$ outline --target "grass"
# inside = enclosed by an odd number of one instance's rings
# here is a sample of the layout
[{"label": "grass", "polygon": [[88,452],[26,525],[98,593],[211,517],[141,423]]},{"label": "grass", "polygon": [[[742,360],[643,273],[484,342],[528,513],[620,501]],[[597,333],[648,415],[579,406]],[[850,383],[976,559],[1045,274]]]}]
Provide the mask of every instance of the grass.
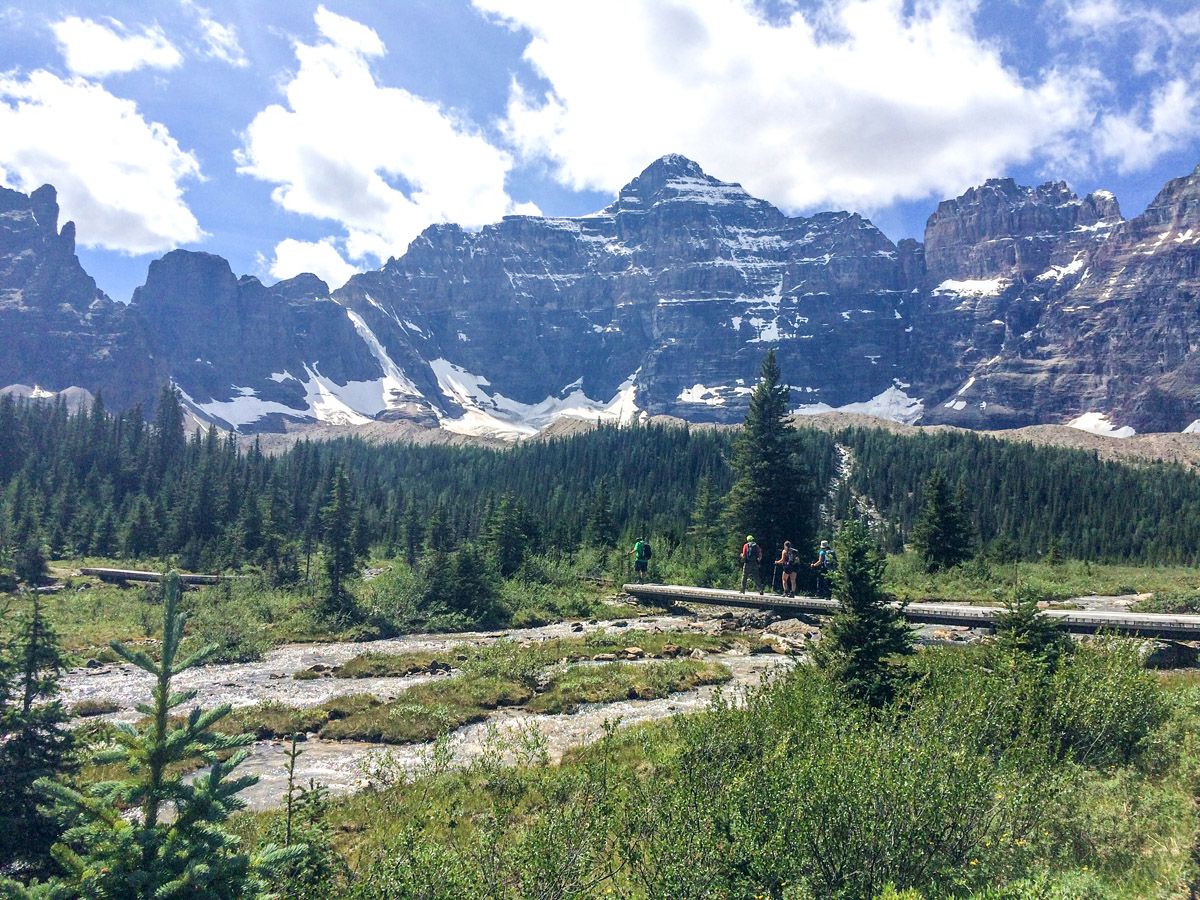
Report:
[{"label": "grass", "polygon": [[392,654],[372,651],[353,657],[341,666],[335,668],[332,673],[336,678],[402,677],[432,671],[439,664],[450,665],[453,654],[420,651]]},{"label": "grass", "polygon": [[69,711],[71,716],[82,718],[88,718],[113,713],[121,709],[120,704],[108,698],[83,699],[72,706]]},{"label": "grass", "polygon": [[[1173,703],[1172,717],[1156,736],[1149,759],[1139,768],[1086,770],[1068,764],[1061,774],[1071,782],[1053,812],[1042,854],[998,878],[994,887],[973,895],[978,900],[1015,900],[1019,898],[1134,898],[1187,896],[1197,874],[1196,846],[1198,827],[1195,799],[1200,780],[1200,673],[1168,673],[1157,676]],[[679,734],[674,722],[655,722],[617,731],[602,741],[569,751],[558,766],[531,765],[500,772],[480,763],[449,771],[431,769],[413,781],[402,781],[390,787],[336,799],[328,814],[336,846],[351,863],[355,883],[380,877],[379,860],[390,858],[418,834],[427,845],[469,855],[503,809],[499,826],[514,840],[526,839],[573,796],[569,786],[578,785],[588,769],[607,772],[611,802],[620,803],[622,784],[656,781],[671,775]],[[252,845],[263,837],[273,814],[240,815],[234,827]],[[619,873],[608,886],[619,896],[637,894]],[[940,895],[903,890],[883,896],[919,900]],[[649,668],[649,666],[579,666],[569,671]],[[652,664],[674,667],[689,660]],[[560,674],[551,685],[566,685]]]},{"label": "grass", "polygon": [[533,712],[554,714],[575,712],[584,703],[611,703],[623,700],[650,700],[663,698],[674,692],[688,690],[702,685],[727,682],[731,676],[728,668],[717,663],[689,659],[665,661],[642,665],[627,663],[575,666],[555,675],[544,692],[540,693],[527,704]]},{"label": "grass", "polygon": [[[693,649],[721,649],[732,644],[734,638],[704,634],[658,635],[641,631],[613,637],[573,638],[525,645],[505,640],[478,648],[452,648],[451,654],[363,654],[346,662],[347,677],[409,675],[415,666],[426,671],[436,656],[458,655],[452,651],[462,649],[467,657],[456,676],[413,685],[391,701],[381,701],[362,694],[336,698],[316,707],[298,708],[275,702],[240,708],[231,713],[228,731],[251,731],[258,739],[281,738],[297,732],[315,732],[325,740],[357,740],[393,744],[426,742],[476,721],[482,721],[492,709],[526,705],[534,712],[573,712],[584,703],[608,703],[624,699],[657,699],[702,684],[721,683],[730,677],[727,667],[712,662],[670,659],[646,664],[595,663],[592,660],[613,650],[638,645],[649,654],[670,655]],[[566,659],[582,664],[563,666]]]},{"label": "grass", "polygon": [[1021,562],[1005,564],[971,561],[946,572],[930,574],[924,572],[913,553],[889,557],[885,577],[885,588],[903,601],[939,600],[993,604],[999,604],[1017,583],[1028,584],[1049,600],[1064,601],[1077,596],[1177,592],[1193,593],[1200,584],[1200,572],[1193,568],[1178,566],[1139,567],[1130,565],[1098,564],[1072,560],[1057,564]]}]

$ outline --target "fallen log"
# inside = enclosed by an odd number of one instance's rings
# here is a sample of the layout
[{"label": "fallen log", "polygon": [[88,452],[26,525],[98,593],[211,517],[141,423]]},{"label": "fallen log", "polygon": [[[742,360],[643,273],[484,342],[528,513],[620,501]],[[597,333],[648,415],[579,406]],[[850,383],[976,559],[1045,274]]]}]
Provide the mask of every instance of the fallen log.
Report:
[{"label": "fallen log", "polygon": [[[166,577],[165,573],[145,571],[95,567],[84,567],[80,569],[81,574],[96,577],[103,581],[111,583],[128,581],[143,582],[160,582]],[[184,584],[197,585],[209,585],[216,584],[224,580],[235,580],[247,577],[238,575],[195,574],[179,573],[179,578]]]}]

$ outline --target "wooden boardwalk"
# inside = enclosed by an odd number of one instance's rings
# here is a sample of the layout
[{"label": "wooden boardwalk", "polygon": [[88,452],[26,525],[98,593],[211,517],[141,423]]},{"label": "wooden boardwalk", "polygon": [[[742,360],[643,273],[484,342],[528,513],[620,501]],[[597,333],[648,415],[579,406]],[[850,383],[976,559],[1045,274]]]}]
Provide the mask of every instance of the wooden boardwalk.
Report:
[{"label": "wooden boardwalk", "polygon": [[[124,581],[147,582],[160,582],[165,578],[165,574],[157,572],[96,567],[84,567],[79,570],[81,574],[97,577],[106,582],[120,582]],[[224,580],[236,580],[247,576],[179,573],[179,577],[182,583],[190,585],[209,585],[216,584]]]},{"label": "wooden boardwalk", "polygon": [[[777,595],[659,584],[625,584],[623,590],[638,599],[657,604],[688,603],[770,610],[786,614],[831,615],[839,608],[836,601],[810,597],[787,598]],[[1200,615],[1170,615],[1114,611],[1047,609],[1040,614],[1060,621],[1067,631],[1078,633],[1108,632],[1132,636],[1173,640],[1200,640]],[[936,624],[991,628],[995,617],[1004,608],[951,603],[930,602],[909,604],[900,608],[906,619],[915,624]]]}]

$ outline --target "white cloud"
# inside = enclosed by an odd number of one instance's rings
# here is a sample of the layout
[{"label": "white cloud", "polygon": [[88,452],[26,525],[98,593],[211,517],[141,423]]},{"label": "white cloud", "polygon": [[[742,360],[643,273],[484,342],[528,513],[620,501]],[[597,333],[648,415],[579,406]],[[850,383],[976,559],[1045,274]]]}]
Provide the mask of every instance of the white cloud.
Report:
[{"label": "white cloud", "polygon": [[449,111],[403,89],[378,84],[369,63],[387,51],[374,30],[320,7],[314,17],[320,37],[314,44],[295,43],[298,68],[283,88],[287,105],[274,104],[258,113],[243,135],[243,147],[235,155],[241,172],[275,184],[272,199],[287,211],[339,222],[345,229],[344,246],[349,259],[361,262],[400,254],[420,231],[435,221],[454,221],[471,227],[493,221],[515,208],[504,187],[512,156],[492,145],[478,130]]},{"label": "white cloud", "polygon": [[51,25],[69,71],[79,75],[101,78],[111,74],[131,72],[145,67],[169,70],[178,67],[182,62],[182,56],[159,26],[146,26],[138,30],[127,28],[115,19],[107,19],[108,24],[73,16],[69,16]]},{"label": "white cloud", "polygon": [[310,242],[287,238],[276,245],[274,259],[269,266],[270,274],[281,281],[304,273],[315,274],[328,284],[331,290],[339,288],[359,270],[346,262],[336,247],[333,238],[327,237],[314,242]]},{"label": "white cloud", "polygon": [[474,0],[476,7],[531,36],[523,57],[550,86],[544,93],[514,82],[504,127],[524,158],[550,160],[560,182],[577,189],[616,190],[654,157],[676,151],[694,158],[717,176],[742,181],[751,192],[796,210],[826,204],[881,207],[899,199],[951,193],[1061,144],[1065,136],[1090,125],[1089,82],[1053,68],[1030,82],[1004,66],[999,50],[976,36],[970,0],[918,0],[914,9],[900,0],[845,0],[769,21],[747,0],[711,0],[703,5],[664,0]]},{"label": "white cloud", "polygon": [[1119,172],[1123,174],[1148,168],[1161,156],[1200,136],[1200,99],[1197,95],[1196,87],[1183,78],[1176,78],[1157,90],[1143,109],[1120,113],[1107,114],[1100,119],[1098,152],[1115,161]]},{"label": "white cloud", "polygon": [[1067,26],[1066,36],[1083,42],[1085,47],[1105,49],[1137,76],[1135,100],[1129,108],[1116,108],[1111,104],[1099,114],[1093,155],[1101,160],[1114,162],[1118,171],[1123,174],[1150,168],[1165,154],[1180,149],[1200,135],[1200,58],[1195,50],[1200,40],[1200,5],[1172,13],[1148,3],[1123,0],[1061,0],[1056,9]]},{"label": "white cloud", "polygon": [[238,68],[248,67],[248,60],[241,46],[234,26],[221,23],[213,18],[210,10],[189,0],[181,0],[183,6],[195,19],[204,44],[203,54],[209,58],[216,59]]},{"label": "white cloud", "polygon": [[98,84],[77,78],[65,80],[39,69],[26,77],[0,76],[0,178],[6,185],[27,192],[47,182],[56,186],[64,216],[77,222],[80,243],[135,254],[155,252],[198,240],[204,235],[182,196],[181,181],[200,176],[199,164],[192,154],[182,150],[163,124],[145,121],[134,102],[114,96]]}]

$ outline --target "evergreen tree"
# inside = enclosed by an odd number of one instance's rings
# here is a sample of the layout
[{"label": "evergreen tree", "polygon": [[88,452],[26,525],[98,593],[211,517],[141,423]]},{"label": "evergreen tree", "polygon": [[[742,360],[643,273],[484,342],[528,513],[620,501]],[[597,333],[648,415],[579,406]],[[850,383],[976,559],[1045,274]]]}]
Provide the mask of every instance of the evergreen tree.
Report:
[{"label": "evergreen tree", "polygon": [[[240,840],[223,827],[230,814],[245,806],[236,794],[257,781],[255,775],[227,780],[227,776],[245,759],[252,735],[226,736],[212,729],[231,710],[228,704],[206,711],[194,707],[180,723],[171,712],[195,698],[196,690],[174,691],[172,681],[177,674],[202,663],[216,648],[207,646],[181,661],[178,657],[186,617],[179,609],[181,582],[173,572],[165,582],[161,660],[155,663],[143,650],[132,650],[115,641],[111,646],[120,657],[153,675],[156,681],[149,704],[139,708],[148,717],[144,727],[122,726],[115,733],[119,748],[99,760],[123,763],[129,774],[124,780],[93,785],[86,794],[44,778],[37,785],[76,820],[53,852],[67,872],[67,886],[75,896],[166,900],[170,898],[225,898],[259,897],[266,887],[260,877],[293,855],[268,845],[255,860],[240,847]],[[189,784],[178,772],[181,767],[198,762],[211,768]],[[128,821],[120,812],[124,805],[137,806],[139,814]],[[168,805],[175,811],[171,822],[164,822],[162,814]],[[233,752],[223,761],[218,754]]]},{"label": "evergreen tree", "polygon": [[922,493],[923,505],[921,513],[912,530],[912,544],[928,572],[934,572],[953,567],[971,557],[974,538],[966,509],[965,495],[961,486],[951,497],[945,477],[940,469],[934,469],[924,484]]},{"label": "evergreen tree", "polygon": [[688,537],[691,550],[695,558],[702,558],[720,553],[721,541],[720,521],[721,517],[720,499],[717,494],[711,473],[706,472],[699,482],[688,529]]},{"label": "evergreen tree", "polygon": [[324,588],[318,612],[324,622],[335,624],[343,624],[356,620],[359,614],[356,600],[350,589],[350,583],[356,575],[357,553],[354,538],[356,514],[345,471],[339,468],[334,475],[328,504],[322,509]]},{"label": "evergreen tree", "polygon": [[19,549],[14,561],[14,570],[18,579],[28,586],[35,587],[40,584],[48,575],[48,569],[46,557],[40,540],[34,535],[30,535]]},{"label": "evergreen tree", "polygon": [[1053,666],[1063,654],[1069,652],[1074,646],[1059,622],[1040,613],[1039,602],[1042,598],[1037,591],[1026,584],[1020,584],[1006,600],[1004,612],[998,614],[995,619],[998,646],[1008,650],[1036,656]]},{"label": "evergreen tree", "polygon": [[69,756],[73,737],[66,724],[70,717],[56,698],[63,661],[58,649],[56,635],[43,616],[40,597],[34,594],[31,610],[19,629],[14,662],[4,666],[10,677],[0,676],[0,871],[18,865],[29,875],[47,871],[51,848],[61,832],[54,818],[38,808],[41,796],[33,784],[42,777],[56,777],[71,770]]},{"label": "evergreen tree", "polygon": [[840,605],[839,611],[832,617],[818,646],[816,658],[819,665],[844,687],[849,695],[873,706],[882,706],[892,698],[898,677],[890,662],[894,656],[912,653],[913,638],[902,615],[891,605],[882,587],[885,559],[863,522],[851,521],[843,525],[836,538],[835,547],[839,563],[832,575],[833,595]]},{"label": "evergreen tree", "polygon": [[154,427],[154,442],[151,462],[154,474],[161,477],[170,466],[182,460],[186,447],[186,440],[184,432],[184,411],[178,389],[172,384],[168,383],[162,388],[159,397]]},{"label": "evergreen tree", "polygon": [[753,534],[764,553],[764,562],[775,559],[784,540],[791,540],[794,546],[803,547],[812,543],[814,488],[795,452],[795,434],[787,422],[790,393],[788,386],[782,383],[774,352],[770,350],[762,365],[760,380],[752,392],[744,425],[734,444],[731,464],[736,479],[726,498],[726,521],[739,544],[744,535]]},{"label": "evergreen tree", "polygon": [[611,502],[607,478],[601,478],[592,496],[584,532],[584,542],[591,547],[610,549],[616,547],[617,529],[613,519]]},{"label": "evergreen tree", "polygon": [[523,532],[521,510],[511,494],[505,494],[489,516],[486,528],[486,540],[490,559],[502,577],[510,577],[520,568],[525,556],[527,545],[527,535]]}]

